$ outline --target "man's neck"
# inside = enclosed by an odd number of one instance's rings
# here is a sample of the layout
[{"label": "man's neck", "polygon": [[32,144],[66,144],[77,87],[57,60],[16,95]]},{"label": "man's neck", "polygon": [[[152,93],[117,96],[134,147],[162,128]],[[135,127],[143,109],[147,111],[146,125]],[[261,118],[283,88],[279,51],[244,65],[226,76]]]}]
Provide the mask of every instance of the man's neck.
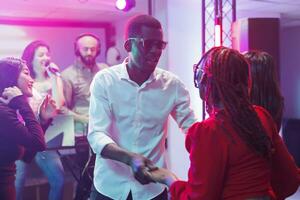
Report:
[{"label": "man's neck", "polygon": [[138,68],[133,66],[128,63],[127,62],[126,67],[127,71],[130,79],[135,82],[140,86],[146,81],[147,81],[151,74],[146,74],[145,72],[138,70]]}]

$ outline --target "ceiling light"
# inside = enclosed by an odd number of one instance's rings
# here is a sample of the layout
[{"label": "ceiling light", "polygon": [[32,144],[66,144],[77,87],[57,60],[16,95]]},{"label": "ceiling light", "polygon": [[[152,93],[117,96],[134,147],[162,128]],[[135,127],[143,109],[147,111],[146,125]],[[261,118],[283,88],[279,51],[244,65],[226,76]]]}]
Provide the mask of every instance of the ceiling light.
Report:
[{"label": "ceiling light", "polygon": [[133,8],[134,6],[135,8],[135,0],[117,0],[115,6],[116,4],[116,8],[119,10],[125,11],[126,12]]}]

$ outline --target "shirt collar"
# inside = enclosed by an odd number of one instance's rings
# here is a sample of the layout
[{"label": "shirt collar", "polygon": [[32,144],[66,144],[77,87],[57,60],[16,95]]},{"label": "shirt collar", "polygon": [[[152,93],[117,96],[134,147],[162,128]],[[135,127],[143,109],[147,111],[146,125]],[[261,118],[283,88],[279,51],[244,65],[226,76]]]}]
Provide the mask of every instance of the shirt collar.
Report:
[{"label": "shirt collar", "polygon": [[[127,70],[126,65],[128,62],[129,57],[128,59],[128,57],[124,59],[123,63],[121,63],[121,68],[119,76],[121,80],[122,79],[132,81],[129,77],[128,71]],[[148,79],[148,80],[145,81],[145,83],[151,82],[155,79],[156,75],[156,68],[153,73],[152,73]]]}]

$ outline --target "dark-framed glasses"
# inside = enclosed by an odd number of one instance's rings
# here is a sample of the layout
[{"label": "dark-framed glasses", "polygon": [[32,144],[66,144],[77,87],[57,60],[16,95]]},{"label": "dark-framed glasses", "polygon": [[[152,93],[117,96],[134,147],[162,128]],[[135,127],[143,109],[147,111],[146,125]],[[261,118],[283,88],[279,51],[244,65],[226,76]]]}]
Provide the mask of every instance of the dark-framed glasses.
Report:
[{"label": "dark-framed glasses", "polygon": [[145,50],[149,50],[153,47],[155,46],[156,47],[161,50],[165,49],[165,48],[167,44],[167,42],[160,40],[151,39],[137,38],[128,38],[128,40],[134,40],[142,44],[142,45]]},{"label": "dark-framed glasses", "polygon": [[204,73],[204,69],[202,69],[200,64],[203,62],[199,61],[198,63],[193,65],[194,81],[194,86],[197,88],[199,88],[199,84],[200,86],[199,82]]}]

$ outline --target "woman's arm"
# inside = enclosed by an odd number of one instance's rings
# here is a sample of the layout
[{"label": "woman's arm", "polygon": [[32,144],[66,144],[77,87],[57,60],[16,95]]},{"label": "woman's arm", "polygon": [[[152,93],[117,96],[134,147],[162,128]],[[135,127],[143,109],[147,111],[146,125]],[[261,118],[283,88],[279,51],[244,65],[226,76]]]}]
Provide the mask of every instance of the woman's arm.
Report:
[{"label": "woman's arm", "polygon": [[[53,99],[56,103],[57,108],[58,108],[62,107],[65,103],[65,100],[63,87],[63,83],[60,75],[57,75],[57,73],[50,72],[48,69],[48,74],[51,80],[52,90],[52,94]],[[52,62],[48,65],[51,65],[51,68],[53,68],[59,71],[59,67],[55,64]]]},{"label": "woman's arm", "polygon": [[186,182],[182,181],[177,181],[172,184],[170,188],[170,194],[173,199],[188,200],[186,199],[195,200],[216,200],[220,199],[222,194],[224,177],[226,172],[226,166],[228,158],[228,147],[226,142],[222,136],[216,132],[216,128],[209,127],[204,123],[195,123],[189,130],[186,139],[186,147],[190,154],[190,167],[188,173],[188,179]]},{"label": "woman's arm", "polygon": [[54,101],[55,101],[58,108],[62,107],[65,103],[65,100],[63,92],[63,86],[62,81],[60,77],[56,76],[55,78],[51,80],[52,82],[52,94]]},{"label": "woman's arm", "polygon": [[282,200],[286,198],[296,192],[299,186],[300,182],[300,177],[299,170],[296,165],[294,160],[288,151],[280,136],[276,133],[273,138],[273,143],[275,151],[274,154],[272,158],[272,167],[271,182],[272,188],[278,200]]},{"label": "woman's arm", "polygon": [[[10,138],[10,139],[18,144],[36,151],[43,151],[46,147],[44,139],[44,134],[42,129],[34,114],[29,105],[26,98],[22,94],[21,96],[17,96],[12,99],[8,104],[11,109],[8,108],[6,111],[2,112],[1,118],[6,126],[7,131],[6,136]],[[16,113],[17,109],[21,116],[24,121],[24,123],[19,119]]]}]

